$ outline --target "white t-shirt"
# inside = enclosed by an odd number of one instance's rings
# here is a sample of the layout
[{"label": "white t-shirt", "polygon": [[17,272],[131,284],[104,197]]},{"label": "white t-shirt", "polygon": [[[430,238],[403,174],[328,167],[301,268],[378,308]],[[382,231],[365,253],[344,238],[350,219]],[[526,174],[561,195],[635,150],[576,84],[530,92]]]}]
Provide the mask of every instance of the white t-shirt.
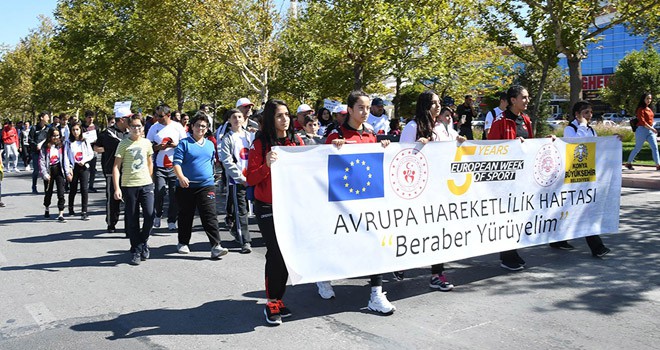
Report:
[{"label": "white t-shirt", "polygon": [[[164,144],[171,140],[174,144],[178,144],[183,139],[187,137],[184,126],[177,122],[172,121],[166,126],[160,123],[154,124],[149,130],[147,137],[148,140],[156,144]],[[175,147],[168,147],[168,148],[158,151],[156,158],[156,167],[173,168],[174,153]]]},{"label": "white t-shirt", "polygon": [[383,114],[379,117],[375,116],[370,113],[368,117],[366,122],[374,128],[374,132],[378,135],[384,135],[388,134],[390,130],[389,121],[389,117],[385,114]]},{"label": "white t-shirt", "polygon": [[[450,124],[446,127],[441,123],[436,123],[433,130],[434,132],[433,141],[454,141],[458,135],[458,133]],[[412,143],[417,141],[417,126],[416,121],[412,120],[406,124],[401,134],[399,142],[404,143]]]},{"label": "white t-shirt", "polygon": [[582,124],[578,123],[576,119],[575,119],[570,123],[576,127],[577,127],[577,130],[570,126],[565,127],[563,137],[593,137],[597,136],[597,135],[594,129],[589,127],[587,123]]},{"label": "white t-shirt", "polygon": [[492,112],[492,110],[487,113],[484,124],[484,130],[488,130],[491,128],[493,121],[504,111],[502,111],[499,107],[499,106],[494,108],[495,114],[497,114],[493,116],[491,112]]},{"label": "white t-shirt", "polygon": [[[236,161],[235,163],[242,175],[244,180],[246,178],[246,174],[248,162],[248,155],[251,144],[254,138],[254,134],[246,131],[244,131],[242,136],[240,133],[232,133],[231,135],[233,146],[233,155]],[[235,183],[235,181],[230,178],[231,183]]]}]

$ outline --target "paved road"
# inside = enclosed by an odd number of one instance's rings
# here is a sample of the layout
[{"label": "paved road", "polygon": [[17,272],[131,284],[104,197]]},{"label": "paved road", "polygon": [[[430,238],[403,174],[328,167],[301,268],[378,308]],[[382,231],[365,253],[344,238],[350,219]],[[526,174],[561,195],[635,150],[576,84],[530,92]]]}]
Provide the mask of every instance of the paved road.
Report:
[{"label": "paved road", "polygon": [[263,349],[267,348],[310,349],[413,349],[426,348],[475,349],[657,349],[660,342],[660,225],[657,218],[660,191],[623,189],[620,234],[603,237],[613,252],[602,260],[591,257],[583,239],[573,241],[577,249],[566,253],[541,246],[521,250],[530,267],[521,273],[508,273],[499,268],[496,254],[449,263],[448,275],[457,287],[450,293],[432,291],[427,287],[429,268],[408,271],[406,281],[386,281],[384,288],[399,311],[390,317],[378,316],[365,311],[369,290],[367,278],[336,281],[336,300],[320,300],[313,285],[290,286],[285,298],[295,315],[278,328],[266,327],[263,315],[263,269],[265,249],[257,231],[254,253],[242,256],[226,231],[221,234],[233,251],[220,261],[209,261],[209,247],[197,221],[190,255],[175,254],[176,235],[160,229],[151,239],[152,259],[137,267],[128,265],[127,242],[121,233],[105,233],[103,194],[91,194],[91,221],[85,222],[73,218],[64,224],[42,218],[41,196],[31,195],[28,176],[11,174],[2,182],[4,207],[0,211],[0,349]]}]

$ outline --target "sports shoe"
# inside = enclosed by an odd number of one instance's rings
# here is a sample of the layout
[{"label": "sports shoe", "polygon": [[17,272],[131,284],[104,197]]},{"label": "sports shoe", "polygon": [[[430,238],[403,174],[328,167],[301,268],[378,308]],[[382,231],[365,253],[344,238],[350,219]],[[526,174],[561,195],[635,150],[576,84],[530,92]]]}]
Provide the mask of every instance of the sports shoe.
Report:
[{"label": "sports shoe", "polygon": [[266,322],[270,324],[275,326],[283,324],[282,323],[282,316],[281,318],[279,307],[277,302],[267,302],[264,312],[264,313],[266,317]]},{"label": "sports shoe", "polygon": [[173,222],[169,222],[168,225],[168,230],[171,231],[176,231],[177,229],[176,223]]},{"label": "sports shoe", "polygon": [[4,203],[0,201],[0,207],[5,207],[5,204]]},{"label": "sports shoe", "polygon": [[566,241],[557,241],[559,242],[550,243],[549,246],[556,249],[565,250],[572,250],[575,248]]},{"label": "sports shoe", "polygon": [[68,216],[75,216],[75,212],[73,208],[70,208],[68,212]]},{"label": "sports shoe", "polygon": [[141,262],[141,254],[139,250],[139,249],[135,248],[137,249],[132,253],[132,257],[129,263],[129,264],[134,265],[139,265]]},{"label": "sports shoe", "polygon": [[154,220],[153,227],[156,228],[160,228],[161,224],[161,218],[159,217],[155,217]]},{"label": "sports shoe", "polygon": [[25,166],[25,171],[31,171],[32,170],[30,165],[29,164]]},{"label": "sports shoe", "polygon": [[279,311],[281,318],[287,318],[293,315],[290,310],[284,304],[282,300],[277,300],[277,304],[279,309]]},{"label": "sports shoe", "polygon": [[107,226],[107,232],[110,233],[114,233],[116,230],[115,226],[111,225]]},{"label": "sports shoe", "polygon": [[60,215],[60,216],[57,217],[57,221],[60,223],[66,223],[67,221],[64,217]]},{"label": "sports shoe", "polygon": [[32,188],[32,192],[33,194],[37,194],[39,193],[36,187],[37,186],[33,186]]},{"label": "sports shoe", "polygon": [[48,218],[46,219],[50,218],[50,214],[48,209],[46,209],[44,213],[44,218]]},{"label": "sports shoe", "polygon": [[14,172],[19,173],[22,171],[17,167],[15,167],[14,170]]},{"label": "sports shoe", "polygon": [[372,292],[370,299],[368,303],[368,309],[385,315],[390,315],[396,310],[395,306],[390,303],[386,297],[386,293],[380,292]]},{"label": "sports shoe", "polygon": [[251,244],[248,242],[247,242],[243,244],[241,251],[241,253],[246,254],[248,254],[252,252]]},{"label": "sports shoe", "polygon": [[392,272],[394,280],[396,281],[400,281],[404,280],[405,276],[404,275],[404,271],[394,271],[396,272]]},{"label": "sports shoe", "polygon": [[634,170],[634,168],[631,163],[625,163],[624,166],[629,170]]},{"label": "sports shoe", "polygon": [[440,274],[442,275],[433,275],[430,280],[429,284],[430,288],[438,289],[441,291],[451,291],[454,287],[454,285],[449,282],[444,274]]},{"label": "sports shoe", "polygon": [[89,217],[87,213],[85,212],[83,212],[81,216],[81,220],[86,221],[90,220],[89,219]]},{"label": "sports shoe", "polygon": [[592,252],[592,256],[596,257],[601,258],[611,252],[612,251],[608,248],[604,246],[597,252]]},{"label": "sports shoe", "polygon": [[318,282],[316,283],[318,288],[318,293],[321,297],[321,298],[326,300],[331,299],[335,297],[335,294],[332,286],[330,281],[321,281],[323,282]]},{"label": "sports shoe", "polygon": [[503,268],[512,271],[519,271],[524,269],[523,265],[518,262],[512,261],[502,261],[500,265]]},{"label": "sports shoe", "polygon": [[150,251],[148,245],[145,243],[144,243],[141,248],[140,253],[141,260],[144,261],[150,258]]},{"label": "sports shoe", "polygon": [[228,253],[228,249],[227,248],[223,248],[220,244],[216,244],[211,250],[211,259],[217,259],[227,254]]},{"label": "sports shoe", "polygon": [[177,244],[177,249],[178,253],[182,254],[186,254],[190,253],[190,249],[189,249],[188,245],[181,244]]}]

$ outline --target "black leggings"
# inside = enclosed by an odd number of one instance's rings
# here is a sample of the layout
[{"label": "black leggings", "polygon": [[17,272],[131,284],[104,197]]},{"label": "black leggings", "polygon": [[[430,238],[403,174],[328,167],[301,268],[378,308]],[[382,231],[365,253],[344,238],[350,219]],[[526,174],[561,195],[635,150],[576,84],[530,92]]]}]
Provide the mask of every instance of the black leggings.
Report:
[{"label": "black leggings", "polygon": [[86,213],[88,209],[88,185],[90,173],[89,169],[85,166],[80,166],[79,164],[75,164],[69,193],[69,201],[68,205],[70,211],[73,211],[74,205],[74,200],[77,193],[78,187],[79,182],[80,184],[80,189],[82,200],[82,212]]},{"label": "black leggings", "polygon": [[266,256],[265,275],[266,294],[268,299],[274,299],[281,300],[286,290],[286,284],[288,277],[288,271],[284,262],[277,240],[275,232],[272,209],[271,204],[255,200],[254,205],[254,211],[257,218],[259,228],[267,248]]},{"label": "black leggings", "polygon": [[64,184],[65,179],[64,179],[61,168],[61,165],[58,163],[49,167],[49,172],[50,178],[48,181],[44,180],[45,194],[43,203],[45,207],[49,207],[51,203],[52,193],[53,195],[54,186],[56,186],[57,192],[57,196],[58,200],[57,205],[59,211],[63,211],[65,207]]}]

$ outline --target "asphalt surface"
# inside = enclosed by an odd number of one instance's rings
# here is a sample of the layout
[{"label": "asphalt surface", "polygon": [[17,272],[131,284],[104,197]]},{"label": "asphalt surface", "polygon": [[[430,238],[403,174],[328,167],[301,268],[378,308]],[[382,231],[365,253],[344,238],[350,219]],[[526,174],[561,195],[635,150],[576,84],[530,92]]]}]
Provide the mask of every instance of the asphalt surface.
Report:
[{"label": "asphalt surface", "polygon": [[622,193],[620,233],[602,237],[612,252],[602,259],[592,257],[584,239],[572,241],[575,251],[560,251],[543,245],[520,250],[529,267],[518,274],[501,270],[496,253],[446,264],[448,277],[457,287],[451,292],[434,291],[428,287],[429,267],[406,271],[406,280],[397,282],[385,275],[384,289],[398,310],[391,316],[379,316],[363,309],[367,305],[369,290],[367,277],[334,282],[337,298],[327,301],[318,296],[315,285],[289,286],[284,300],[295,314],[278,327],[267,327],[263,317],[264,297],[263,269],[265,249],[255,224],[252,228],[255,248],[253,254],[241,255],[228,232],[222,230],[223,244],[232,251],[220,261],[210,261],[210,247],[197,219],[189,255],[176,254],[176,234],[159,228],[151,238],[151,259],[136,267],[128,265],[128,242],[122,233],[105,233],[103,191],[90,195],[90,222],[71,217],[66,224],[43,218],[42,195],[31,195],[29,174],[8,174],[2,184],[2,199],[6,206],[0,210],[0,349],[416,349],[658,349],[660,340],[660,226],[657,219],[660,190],[624,188]]}]

